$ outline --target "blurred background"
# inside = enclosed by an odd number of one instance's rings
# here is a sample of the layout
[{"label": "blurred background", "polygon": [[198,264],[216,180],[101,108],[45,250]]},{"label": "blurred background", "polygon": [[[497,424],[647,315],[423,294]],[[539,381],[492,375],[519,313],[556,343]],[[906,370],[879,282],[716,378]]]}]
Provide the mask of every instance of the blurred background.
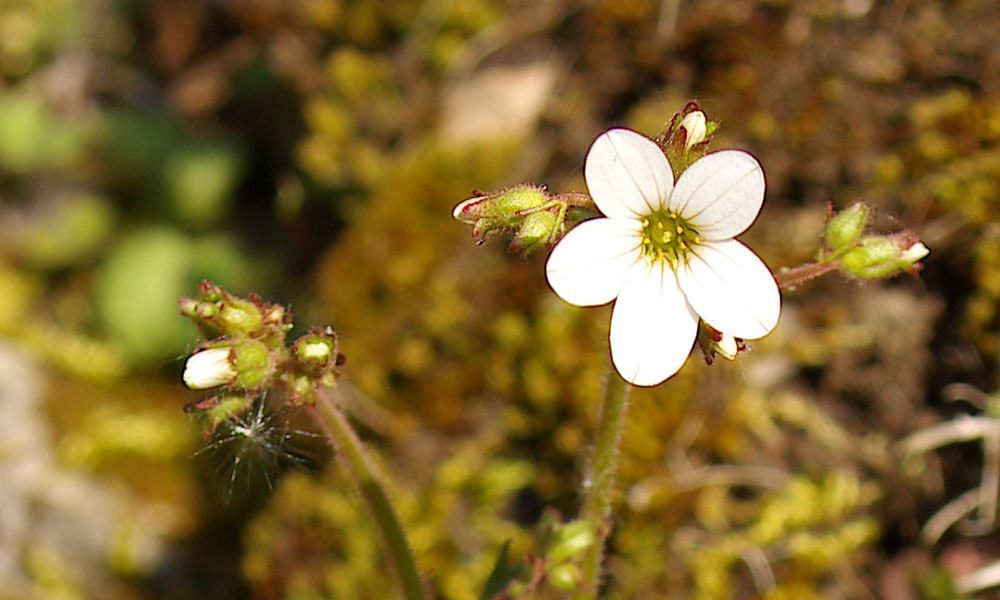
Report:
[{"label": "blurred background", "polygon": [[[0,2],[0,598],[204,599],[382,599],[396,596],[362,505],[302,414],[253,414],[207,441],[183,407],[201,397],[180,384],[183,361],[201,340],[175,307],[204,278],[290,306],[300,327],[331,324],[347,358],[342,396],[394,483],[394,493],[425,574],[441,599],[476,598],[504,540],[519,559],[532,549],[531,529],[547,506],[574,515],[582,465],[607,369],[607,308],[579,309],[560,302],[544,283],[544,253],[522,261],[505,255],[503,239],[479,246],[449,212],[475,188],[488,190],[528,180],[557,191],[585,191],[581,168],[590,141],[615,124],[653,135],[691,98],[723,126],[712,148],[742,148],[759,157],[768,178],[764,211],[744,238],[773,269],[813,260],[827,208],[865,199],[885,231],[914,228],[931,250],[921,277],[860,284],[833,275],[786,294],[779,328],[737,361],[706,366],[697,355],[664,386],[634,392],[622,456],[620,506],[611,545],[607,598],[955,599],[954,579],[1000,559],[994,479],[1000,467],[997,410],[1000,271],[1000,4],[985,0],[4,0]],[[973,417],[987,433],[905,455],[903,439]]]}]

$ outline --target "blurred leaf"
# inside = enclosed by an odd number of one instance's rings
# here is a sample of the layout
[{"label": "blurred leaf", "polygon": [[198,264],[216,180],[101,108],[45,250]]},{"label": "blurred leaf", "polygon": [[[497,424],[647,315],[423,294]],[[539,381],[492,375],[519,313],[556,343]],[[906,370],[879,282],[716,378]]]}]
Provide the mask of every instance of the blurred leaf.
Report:
[{"label": "blurred leaf", "polygon": [[231,239],[222,235],[194,238],[170,228],[161,227],[139,230],[126,237],[116,248],[103,267],[99,276],[97,295],[98,312],[110,335],[124,345],[129,362],[136,364],[149,363],[174,357],[188,349],[197,337],[193,326],[179,317],[176,301],[179,297],[189,294],[201,279],[207,278],[234,289],[246,289],[258,283],[260,279]]},{"label": "blurred leaf", "polygon": [[82,151],[83,133],[79,126],[58,119],[40,99],[20,91],[0,96],[0,166],[15,172],[24,173],[43,168],[64,166]]},{"label": "blurred leaf", "polygon": [[489,576],[485,584],[483,593],[480,597],[480,600],[492,600],[495,596],[503,591],[521,572],[523,565],[512,565],[509,560],[509,555],[510,539],[504,543],[494,567]]},{"label": "blurred leaf", "polygon": [[112,230],[115,218],[114,212],[106,200],[100,197],[80,195],[59,204],[31,224],[24,235],[21,251],[28,261],[43,268],[62,268],[91,257]]},{"label": "blurred leaf", "polygon": [[195,338],[194,328],[177,316],[176,299],[189,291],[187,274],[192,260],[190,240],[176,230],[151,228],[134,233],[121,242],[104,266],[98,281],[97,302],[98,311],[110,334],[125,346],[128,359],[133,363],[144,363],[178,354]]},{"label": "blurred leaf", "polygon": [[155,182],[163,164],[163,157],[169,154],[179,143],[178,125],[166,115],[146,114],[123,110],[107,114],[105,122],[105,137],[104,144],[107,155],[109,172],[127,180],[141,180],[145,183]]},{"label": "blurred leaf", "polygon": [[242,158],[236,148],[224,143],[213,143],[183,149],[172,154],[167,160],[164,173],[168,194],[174,211],[185,222],[192,225],[212,225],[225,216],[231,203],[231,196],[243,172]]}]

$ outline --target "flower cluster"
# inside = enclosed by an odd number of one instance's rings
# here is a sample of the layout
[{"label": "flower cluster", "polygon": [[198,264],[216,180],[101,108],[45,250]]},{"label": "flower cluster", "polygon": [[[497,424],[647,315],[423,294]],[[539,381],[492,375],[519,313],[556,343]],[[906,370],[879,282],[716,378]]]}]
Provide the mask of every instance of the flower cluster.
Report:
[{"label": "flower cluster", "polygon": [[706,155],[687,168],[675,184],[670,164],[659,146],[638,133],[624,129],[613,129],[596,138],[586,158],[585,177],[591,196],[604,217],[586,221],[569,232],[551,253],[546,268],[549,285],[563,299],[578,306],[593,306],[615,301],[611,322],[610,339],[612,359],[621,376],[635,385],[654,386],[676,373],[688,357],[698,333],[699,319],[721,334],[720,340],[751,339],[764,337],[776,326],[780,312],[780,296],[774,276],[758,257],[735,238],[754,222],[763,203],[765,180],[758,161],[741,151],[724,151]]},{"label": "flower cluster", "polygon": [[526,256],[557,241],[567,230],[567,220],[571,218],[571,212],[593,207],[587,195],[571,193],[552,196],[542,187],[526,184],[520,184],[490,193],[474,190],[473,197],[458,204],[453,211],[453,217],[459,221],[473,226],[473,236],[481,243],[493,236],[511,230],[515,234],[507,250],[512,254]]},{"label": "flower cluster", "polygon": [[200,284],[198,299],[182,298],[178,303],[182,314],[192,319],[208,340],[187,359],[183,375],[184,384],[194,390],[219,389],[212,397],[193,404],[191,409],[203,417],[207,430],[212,431],[222,422],[245,411],[257,393],[267,389],[278,388],[284,392],[290,404],[312,404],[317,388],[334,386],[343,357],[338,351],[337,337],[331,328],[313,329],[287,347],[286,336],[292,325],[290,313],[283,306],[266,302],[254,294],[246,298],[236,297],[208,280]]},{"label": "flower cluster", "polygon": [[921,267],[920,261],[929,254],[929,250],[914,233],[907,231],[886,235],[865,233],[871,209],[863,202],[858,201],[829,218],[824,235],[824,246],[819,260],[824,263],[833,263],[850,276],[860,279],[883,279],[903,272],[916,273]]}]

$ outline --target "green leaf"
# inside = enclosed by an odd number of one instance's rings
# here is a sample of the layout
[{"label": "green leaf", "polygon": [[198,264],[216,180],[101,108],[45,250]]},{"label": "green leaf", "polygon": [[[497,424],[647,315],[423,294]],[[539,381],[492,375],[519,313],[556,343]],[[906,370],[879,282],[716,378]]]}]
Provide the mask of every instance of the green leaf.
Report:
[{"label": "green leaf", "polygon": [[508,585],[520,574],[523,565],[512,565],[509,561],[509,553],[510,539],[504,543],[494,567],[485,584],[480,600],[491,600],[498,594],[505,590]]}]

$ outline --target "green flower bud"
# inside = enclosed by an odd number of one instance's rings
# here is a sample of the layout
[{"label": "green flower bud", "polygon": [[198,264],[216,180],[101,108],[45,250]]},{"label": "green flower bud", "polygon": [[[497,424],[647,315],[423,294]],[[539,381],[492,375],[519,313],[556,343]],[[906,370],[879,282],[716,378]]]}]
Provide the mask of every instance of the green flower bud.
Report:
[{"label": "green flower bud", "polygon": [[551,569],[548,574],[548,578],[549,582],[553,588],[563,591],[568,591],[573,590],[579,586],[581,579],[581,573],[579,567],[572,563],[565,563],[557,566]]},{"label": "green flower bud", "polygon": [[519,213],[541,208],[549,204],[551,200],[543,189],[529,184],[519,184],[503,190],[471,198],[457,205],[453,211],[454,218],[465,223],[471,224],[482,218],[503,220],[509,223],[514,223]]},{"label": "green flower bud", "polygon": [[561,563],[578,555],[594,544],[596,538],[593,525],[588,521],[574,521],[558,529],[550,546],[547,556],[550,562],[554,564]]},{"label": "green flower bud", "polygon": [[539,249],[543,248],[552,240],[561,229],[563,225],[557,214],[549,210],[545,210],[532,213],[526,216],[508,248],[510,253],[526,256]]},{"label": "green flower bud", "polygon": [[264,344],[256,340],[245,340],[234,344],[232,361],[237,373],[234,382],[238,387],[249,389],[258,387],[267,381],[271,375],[272,365],[270,352]]},{"label": "green flower bud", "polygon": [[330,327],[323,330],[315,328],[307,334],[299,338],[294,344],[292,353],[302,371],[312,377],[319,377],[330,371],[337,365],[338,357],[338,343],[336,335]]},{"label": "green flower bud", "polygon": [[862,239],[857,247],[847,252],[840,260],[843,270],[860,279],[880,279],[906,271],[913,271],[919,268],[918,262],[930,252],[921,242],[908,235],[898,236],[870,236]]},{"label": "green flower bud", "polygon": [[284,376],[285,386],[289,403],[292,405],[298,405],[313,402],[313,394],[317,387],[314,377],[304,374],[289,373]]},{"label": "green flower bud", "polygon": [[866,227],[870,211],[869,207],[862,202],[857,202],[833,216],[827,224],[825,232],[825,241],[828,248],[835,251],[854,245],[861,237]]},{"label": "green flower bud", "polygon": [[248,404],[248,399],[246,395],[242,394],[229,394],[215,398],[215,402],[201,413],[205,422],[205,426],[210,432],[214,432],[218,425],[233,418],[245,410]]},{"label": "green flower bud", "polygon": [[223,301],[220,317],[223,327],[227,333],[233,334],[238,333],[249,334],[257,330],[263,322],[263,316],[259,308],[251,301],[235,297],[227,294]]},{"label": "green flower bud", "polygon": [[220,302],[223,298],[225,293],[218,285],[204,279],[199,285],[199,298],[201,302],[212,303]]},{"label": "green flower bud", "polygon": [[473,234],[475,238],[482,240],[506,230],[518,228],[528,215],[552,206],[553,201],[542,188],[528,184],[520,184],[497,192],[478,195],[457,205],[453,211],[453,217],[461,222],[473,225]]}]

